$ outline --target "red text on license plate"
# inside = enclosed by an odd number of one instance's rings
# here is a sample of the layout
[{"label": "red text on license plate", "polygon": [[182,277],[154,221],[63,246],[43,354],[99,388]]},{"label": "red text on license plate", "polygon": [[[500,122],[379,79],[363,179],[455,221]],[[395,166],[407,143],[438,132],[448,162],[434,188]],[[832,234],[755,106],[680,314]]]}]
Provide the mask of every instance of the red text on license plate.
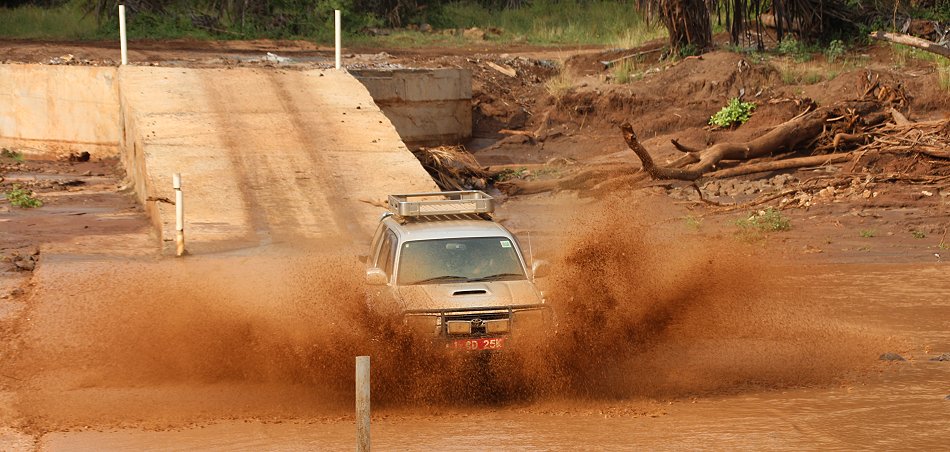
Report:
[{"label": "red text on license plate", "polygon": [[451,343],[452,348],[471,351],[484,350],[493,350],[502,349],[504,346],[504,342],[505,338],[500,337],[498,338],[488,338],[466,339],[456,340]]}]

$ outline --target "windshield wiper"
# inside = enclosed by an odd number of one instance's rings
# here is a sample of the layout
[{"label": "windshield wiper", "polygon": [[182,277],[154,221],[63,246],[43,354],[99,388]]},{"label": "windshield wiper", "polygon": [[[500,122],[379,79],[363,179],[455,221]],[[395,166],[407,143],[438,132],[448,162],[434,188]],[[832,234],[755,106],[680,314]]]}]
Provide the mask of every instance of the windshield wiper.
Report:
[{"label": "windshield wiper", "polygon": [[492,281],[507,278],[513,277],[522,278],[523,276],[522,274],[512,273],[501,273],[499,274],[491,275],[483,277],[477,278],[473,278],[468,280],[469,282],[486,281]]},{"label": "windshield wiper", "polygon": [[463,276],[447,275],[442,276],[434,277],[414,282],[411,284],[415,285],[438,281],[461,280],[468,281],[468,278]]}]

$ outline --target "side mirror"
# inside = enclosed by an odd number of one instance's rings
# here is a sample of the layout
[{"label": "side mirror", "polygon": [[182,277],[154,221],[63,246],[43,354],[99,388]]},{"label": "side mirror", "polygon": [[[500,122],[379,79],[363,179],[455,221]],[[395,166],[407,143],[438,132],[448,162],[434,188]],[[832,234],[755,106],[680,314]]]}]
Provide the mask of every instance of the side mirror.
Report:
[{"label": "side mirror", "polygon": [[534,278],[544,277],[548,276],[549,270],[549,262],[542,260],[535,260],[532,264],[532,274]]},{"label": "side mirror", "polygon": [[366,284],[373,286],[377,286],[386,285],[388,282],[388,277],[382,269],[378,268],[371,268],[366,270]]}]

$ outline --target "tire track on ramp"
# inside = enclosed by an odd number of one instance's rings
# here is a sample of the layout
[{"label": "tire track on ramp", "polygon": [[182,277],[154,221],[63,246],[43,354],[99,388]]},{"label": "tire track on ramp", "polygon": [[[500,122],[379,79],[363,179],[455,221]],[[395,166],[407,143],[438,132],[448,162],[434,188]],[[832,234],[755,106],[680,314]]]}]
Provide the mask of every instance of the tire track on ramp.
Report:
[{"label": "tire track on ramp", "polygon": [[351,238],[351,228],[343,225],[353,224],[354,220],[346,207],[333,202],[339,197],[339,189],[318,173],[332,171],[325,163],[314,158],[323,150],[304,139],[308,134],[325,135],[334,131],[314,130],[299,120],[299,116],[312,113],[289,108],[278,81],[287,74],[264,71],[244,71],[237,80],[203,77],[216,109],[220,137],[237,172],[259,243],[296,241],[300,239],[330,239]]}]

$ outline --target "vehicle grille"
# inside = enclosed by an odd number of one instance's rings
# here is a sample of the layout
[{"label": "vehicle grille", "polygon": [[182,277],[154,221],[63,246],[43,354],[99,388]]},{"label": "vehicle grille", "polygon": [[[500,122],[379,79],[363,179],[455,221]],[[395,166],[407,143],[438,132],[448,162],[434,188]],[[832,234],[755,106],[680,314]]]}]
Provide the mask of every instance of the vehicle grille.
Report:
[{"label": "vehicle grille", "polygon": [[447,332],[450,334],[481,336],[488,334],[496,334],[509,332],[509,312],[494,312],[492,313],[467,313],[446,315],[445,320],[447,327]]}]

